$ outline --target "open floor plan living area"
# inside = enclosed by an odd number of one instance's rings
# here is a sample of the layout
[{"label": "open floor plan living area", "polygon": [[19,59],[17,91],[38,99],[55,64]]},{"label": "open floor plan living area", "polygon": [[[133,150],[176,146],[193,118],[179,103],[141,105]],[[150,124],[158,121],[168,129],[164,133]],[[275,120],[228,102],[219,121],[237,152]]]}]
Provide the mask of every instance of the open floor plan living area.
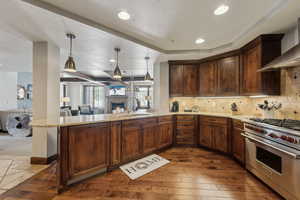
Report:
[{"label": "open floor plan living area", "polygon": [[0,0],[0,200],[214,200],[300,200],[300,0],[254,0],[248,1],[226,0],[101,0]]}]

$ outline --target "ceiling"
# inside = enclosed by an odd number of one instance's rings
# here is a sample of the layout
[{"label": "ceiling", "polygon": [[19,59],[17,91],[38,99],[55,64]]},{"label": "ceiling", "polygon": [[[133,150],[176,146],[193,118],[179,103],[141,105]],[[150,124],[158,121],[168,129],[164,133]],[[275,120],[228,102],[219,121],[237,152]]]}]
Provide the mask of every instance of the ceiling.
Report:
[{"label": "ceiling", "polygon": [[130,41],[124,39],[86,25],[73,20],[37,7],[18,0],[11,0],[9,1],[1,0],[0,15],[0,55],[1,71],[31,71],[32,61],[32,41],[51,41],[61,48],[61,68],[62,70],[68,55],[69,41],[64,34],[70,32],[74,33],[77,37],[74,42],[74,49],[73,54],[77,67],[78,71],[84,71],[94,76],[108,76],[102,71],[109,71],[114,69],[115,65],[108,61],[115,57],[114,47],[120,47],[121,51],[119,56],[121,69],[126,71],[127,75],[144,75],[146,72],[146,63],[144,59],[146,55],[151,57],[149,63],[151,67],[159,54],[158,52]]},{"label": "ceiling", "polygon": [[[113,49],[117,46],[121,48],[120,61],[122,69],[126,70],[129,75],[143,75],[146,71],[144,57],[148,54],[151,58],[150,67],[152,72],[152,63],[174,59],[197,59],[238,48],[259,35],[265,33],[275,33],[284,32],[296,24],[297,19],[300,15],[300,0],[254,0],[248,1],[226,0],[105,0],[9,0],[1,0],[0,15],[0,71],[31,71],[32,41],[46,40],[53,42],[61,48],[61,65],[62,69],[68,53],[68,41],[65,36],[66,31],[76,33],[77,38],[74,42],[74,56],[79,70],[87,72],[96,76],[104,76],[103,71],[111,70],[115,67],[108,61],[115,56]],[[225,14],[218,17],[213,14],[214,9],[223,3],[229,5],[231,9]],[[122,10],[127,10],[131,15],[131,20],[123,21],[117,17],[117,13]],[[199,45],[195,44],[195,40],[199,37],[205,38],[206,42]]]}]

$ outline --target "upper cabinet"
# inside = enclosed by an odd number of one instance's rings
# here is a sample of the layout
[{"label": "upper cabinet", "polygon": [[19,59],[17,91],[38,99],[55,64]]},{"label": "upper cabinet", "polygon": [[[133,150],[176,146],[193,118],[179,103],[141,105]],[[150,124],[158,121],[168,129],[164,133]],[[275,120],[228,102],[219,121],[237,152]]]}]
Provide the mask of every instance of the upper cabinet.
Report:
[{"label": "upper cabinet", "polygon": [[183,68],[183,78],[184,76],[183,83],[183,96],[197,96],[198,94],[198,85],[197,87],[198,80],[198,66],[196,65],[184,65]]},{"label": "upper cabinet", "polygon": [[211,62],[208,62],[201,64],[198,71],[199,83],[199,96],[214,96],[216,95],[216,91],[217,79],[216,80],[217,74],[217,62],[213,61],[209,61]]},{"label": "upper cabinet", "polygon": [[169,61],[170,71],[170,97],[191,96],[215,96],[264,95],[280,95],[280,71],[273,71],[261,72],[257,71],[277,57],[281,55],[281,40],[283,36],[282,34],[273,34],[269,35],[262,35],[249,43],[240,49],[200,60],[180,61]]},{"label": "upper cabinet", "polygon": [[197,65],[170,65],[170,83],[169,81],[170,96],[172,97],[187,96],[187,97],[192,96],[197,96],[198,94],[198,85],[197,87],[198,79],[198,69]]},{"label": "upper cabinet", "polygon": [[181,65],[170,65],[169,70],[169,86],[170,96],[173,97],[183,96],[183,66]]},{"label": "upper cabinet", "polygon": [[242,48],[241,88],[241,95],[280,95],[280,71],[262,72],[258,72],[259,69],[263,68],[263,66],[267,64],[277,57],[281,55],[281,40],[283,36],[282,34],[275,34],[271,35],[263,35],[257,38]]},{"label": "upper cabinet", "polygon": [[217,83],[218,81],[217,88],[217,95],[220,96],[234,96],[239,95],[240,78],[239,74],[240,70],[240,62],[239,55],[235,56],[228,57],[221,59],[217,62],[218,64],[217,70],[218,74]]}]

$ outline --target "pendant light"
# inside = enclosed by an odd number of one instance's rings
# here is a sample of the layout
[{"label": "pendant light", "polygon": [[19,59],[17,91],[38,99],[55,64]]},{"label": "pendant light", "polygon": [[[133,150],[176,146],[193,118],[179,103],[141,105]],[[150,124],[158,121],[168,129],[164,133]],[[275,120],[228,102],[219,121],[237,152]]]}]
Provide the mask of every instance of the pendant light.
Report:
[{"label": "pendant light", "polygon": [[116,66],[113,74],[113,78],[118,79],[118,80],[122,79],[122,75],[121,71],[119,67],[119,62],[118,55],[120,51],[120,48],[115,48],[117,60],[116,61]]},{"label": "pendant light", "polygon": [[67,38],[71,39],[70,40],[70,50],[68,60],[66,61],[64,71],[69,72],[76,72],[76,68],[75,63],[72,56],[72,40],[76,38],[77,37],[73,34],[71,33],[67,33],[69,34],[66,34]]},{"label": "pendant light", "polygon": [[144,78],[145,81],[152,81],[151,75],[150,74],[148,70],[148,62],[150,58],[151,57],[146,56],[145,58],[147,67],[147,72]]}]

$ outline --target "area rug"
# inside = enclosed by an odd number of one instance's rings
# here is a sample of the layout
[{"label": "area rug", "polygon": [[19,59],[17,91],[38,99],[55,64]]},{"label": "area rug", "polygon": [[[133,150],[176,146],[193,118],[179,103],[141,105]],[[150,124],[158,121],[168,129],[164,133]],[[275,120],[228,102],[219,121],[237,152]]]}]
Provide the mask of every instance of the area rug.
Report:
[{"label": "area rug", "polygon": [[155,154],[153,154],[151,155],[138,160],[132,162],[121,166],[120,168],[130,179],[134,180],[142,176],[159,168],[169,163],[170,161],[167,160],[162,157]]}]

